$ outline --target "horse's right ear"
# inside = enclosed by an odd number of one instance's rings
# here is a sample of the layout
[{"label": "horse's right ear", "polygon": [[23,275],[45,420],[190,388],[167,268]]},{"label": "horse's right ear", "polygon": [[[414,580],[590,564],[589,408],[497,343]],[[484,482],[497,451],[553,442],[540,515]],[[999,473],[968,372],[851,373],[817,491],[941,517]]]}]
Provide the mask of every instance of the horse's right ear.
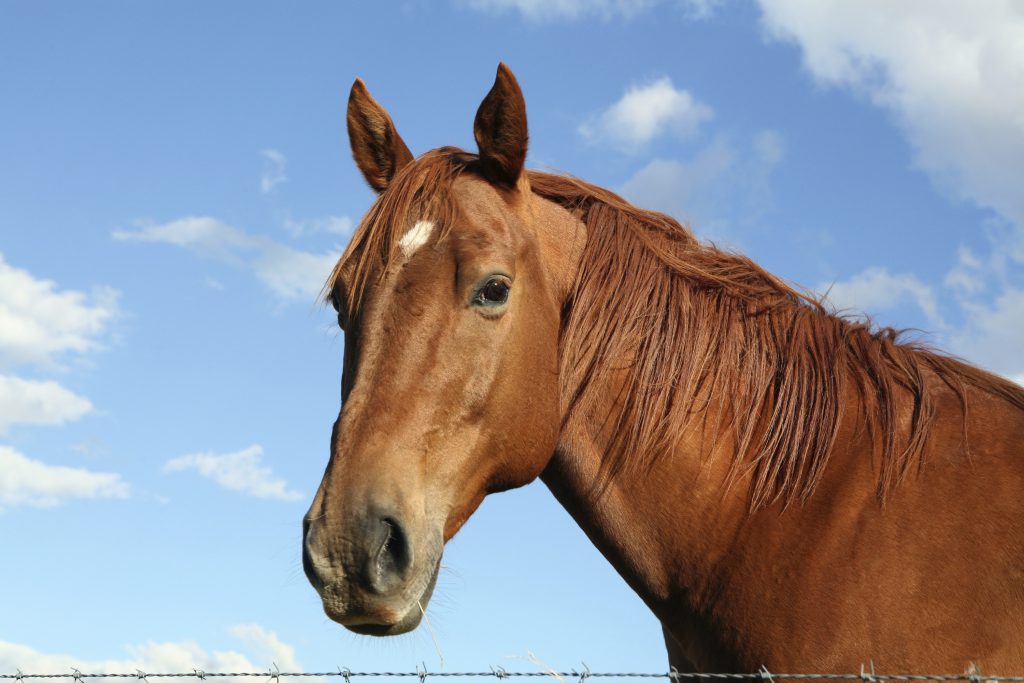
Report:
[{"label": "horse's right ear", "polygon": [[480,159],[485,176],[497,185],[514,186],[522,173],[527,152],[528,137],[525,100],[515,77],[505,64],[501,63],[498,68],[494,85],[479,107],[474,124],[474,136],[478,145]]},{"label": "horse's right ear", "polygon": [[352,87],[349,98],[347,112],[347,125],[350,143],[354,159],[369,185],[378,193],[383,192],[400,169],[413,160],[413,156],[395,128],[391,118],[384,108],[373,99],[362,80],[357,78]]}]

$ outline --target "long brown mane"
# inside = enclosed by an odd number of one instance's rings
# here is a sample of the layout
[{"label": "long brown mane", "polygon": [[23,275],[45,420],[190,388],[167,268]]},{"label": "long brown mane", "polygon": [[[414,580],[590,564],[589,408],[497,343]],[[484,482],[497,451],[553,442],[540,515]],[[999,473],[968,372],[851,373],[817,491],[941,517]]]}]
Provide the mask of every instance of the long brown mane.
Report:
[{"label": "long brown mane", "polygon": [[[626,467],[642,467],[671,452],[689,430],[710,426],[714,434],[729,434],[736,445],[731,477],[751,476],[751,507],[805,500],[819,483],[846,411],[858,410],[874,442],[879,465],[878,495],[882,498],[921,462],[934,420],[936,393],[945,384],[961,399],[965,425],[968,387],[999,396],[1024,411],[1024,388],[913,341],[903,341],[893,328],[874,329],[868,320],[837,315],[818,298],[789,286],[747,258],[700,243],[689,230],[667,215],[639,209],[607,190],[570,177],[532,171],[528,175],[533,192],[568,209],[586,225],[588,236],[575,289],[566,305],[561,340],[561,377],[566,415],[591,413],[604,402],[600,392],[610,386],[622,386],[604,465],[609,477]],[[428,217],[447,227],[458,217],[450,191],[452,181],[463,172],[479,172],[477,156],[445,147],[426,154],[404,168],[370,210],[328,282],[328,290],[355,316],[375,273],[380,274],[395,260],[399,234],[412,220]],[[906,399],[912,404],[910,424],[903,427],[896,409]],[[340,272],[351,267],[347,292],[336,292]],[[860,401],[848,403],[851,386]]]}]

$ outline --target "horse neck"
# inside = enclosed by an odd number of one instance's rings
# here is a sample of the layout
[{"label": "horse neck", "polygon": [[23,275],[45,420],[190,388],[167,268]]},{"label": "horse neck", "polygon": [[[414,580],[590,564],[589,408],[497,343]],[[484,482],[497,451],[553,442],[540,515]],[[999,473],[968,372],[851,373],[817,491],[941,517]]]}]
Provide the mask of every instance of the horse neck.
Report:
[{"label": "horse neck", "polygon": [[576,417],[564,428],[559,446],[541,478],[600,551],[666,625],[678,617],[681,598],[696,606],[714,576],[714,567],[721,553],[728,548],[747,511],[746,490],[740,485],[725,491],[731,455],[723,439],[710,454],[702,447],[703,434],[695,433],[680,441],[676,451],[654,461],[644,468],[624,468],[609,477],[602,464],[609,436],[585,417]]},{"label": "horse neck", "polygon": [[[743,466],[737,430],[727,427],[751,416],[727,414],[734,401],[704,395],[714,382],[696,382],[686,376],[677,376],[677,405],[700,408],[674,411],[672,432],[655,445],[671,444],[664,453],[621,452],[621,433],[639,416],[630,399],[636,358],[629,357],[630,345],[608,341],[608,348],[626,350],[627,356],[614,358],[617,370],[604,368],[586,375],[586,386],[564,388],[562,397],[577,397],[569,408],[557,450],[541,478],[608,560],[666,624],[679,615],[681,601],[688,602],[696,613],[716,582],[716,568],[731,549],[750,511],[753,469]],[[838,424],[837,443],[846,445],[831,450],[830,462],[845,461],[870,448],[868,431],[864,428],[862,399],[852,382],[846,382],[838,402],[847,407]],[[729,372],[730,355],[705,354],[713,360],[700,368],[711,378]],[[750,349],[750,357],[761,357],[757,349]]]}]

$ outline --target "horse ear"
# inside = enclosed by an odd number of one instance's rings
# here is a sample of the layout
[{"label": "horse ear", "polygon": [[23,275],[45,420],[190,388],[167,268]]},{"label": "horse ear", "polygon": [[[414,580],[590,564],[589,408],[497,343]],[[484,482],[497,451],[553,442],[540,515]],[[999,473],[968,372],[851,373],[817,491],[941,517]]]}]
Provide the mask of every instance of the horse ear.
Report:
[{"label": "horse ear", "polygon": [[500,63],[494,84],[477,111],[474,124],[474,136],[478,145],[479,154],[485,176],[495,184],[514,186],[522,173],[526,157],[528,138],[525,100],[515,76],[505,64]]},{"label": "horse ear", "polygon": [[387,111],[373,99],[362,80],[357,78],[351,89],[347,111],[347,127],[353,156],[365,179],[376,192],[380,193],[384,191],[398,171],[412,160],[413,156],[399,135]]}]

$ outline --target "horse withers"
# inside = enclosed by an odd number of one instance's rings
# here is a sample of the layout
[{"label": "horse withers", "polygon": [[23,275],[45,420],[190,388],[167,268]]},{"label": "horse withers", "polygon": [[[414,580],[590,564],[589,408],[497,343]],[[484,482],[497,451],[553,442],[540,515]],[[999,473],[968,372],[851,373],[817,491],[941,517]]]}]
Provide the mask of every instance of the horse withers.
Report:
[{"label": "horse withers", "polygon": [[357,79],[349,98],[347,124],[355,161],[377,195],[326,287],[345,333],[342,404],[323,481],[304,520],[304,567],[329,617],[358,633],[389,636],[416,628],[433,591],[444,546],[487,495],[540,478],[662,623],[671,664],[680,670],[856,671],[868,659],[885,672],[962,671],[970,665],[990,673],[1024,674],[1024,388],[861,320],[838,316],[816,298],[791,287],[746,258],[705,245],[669,216],[638,209],[607,190],[570,177],[525,170],[527,124],[524,98],[514,75],[502,64],[473,124],[478,154],[442,147],[414,159],[386,112]]}]

